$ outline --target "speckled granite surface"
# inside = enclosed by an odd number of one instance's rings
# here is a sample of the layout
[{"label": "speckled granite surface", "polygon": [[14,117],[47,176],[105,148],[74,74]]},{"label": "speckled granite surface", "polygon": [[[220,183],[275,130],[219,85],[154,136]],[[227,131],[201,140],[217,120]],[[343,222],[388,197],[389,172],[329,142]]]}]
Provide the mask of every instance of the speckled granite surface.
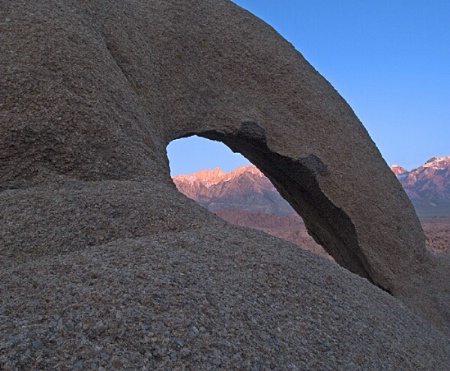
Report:
[{"label": "speckled granite surface", "polygon": [[[141,369],[201,369],[446,370],[450,353],[448,260],[430,255],[425,249],[423,234],[409,201],[355,115],[338,94],[292,47],[264,23],[226,0],[160,1],[3,0],[0,5],[0,369]],[[265,234],[231,227],[180,194],[171,181],[165,147],[171,139],[196,133],[222,141],[243,153],[268,175],[295,208],[303,201],[306,225],[346,269]]]}]

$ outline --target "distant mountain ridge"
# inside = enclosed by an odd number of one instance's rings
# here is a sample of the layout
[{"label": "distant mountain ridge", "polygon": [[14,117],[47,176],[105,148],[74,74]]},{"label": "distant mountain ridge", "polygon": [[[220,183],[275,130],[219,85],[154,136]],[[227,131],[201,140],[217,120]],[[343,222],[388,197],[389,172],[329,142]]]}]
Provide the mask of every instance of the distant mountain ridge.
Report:
[{"label": "distant mountain ridge", "polygon": [[[248,165],[227,173],[218,168],[211,170],[203,170],[193,174],[175,176],[173,180],[179,191],[213,212],[223,209],[235,209],[249,212],[282,216],[292,215],[296,213],[287,202],[281,196],[269,180],[253,165]],[[403,186],[420,216],[450,215],[450,156],[438,158],[433,157],[423,165],[409,172],[397,164],[390,167]]]},{"label": "distant mountain ridge", "polygon": [[[269,180],[253,165],[238,168],[231,172],[227,173],[218,168],[211,170],[203,170],[193,174],[175,176],[173,180],[179,191],[194,200],[230,223],[243,227],[258,229],[291,242],[303,248],[323,256],[328,256],[324,249],[314,241],[307,232],[303,221],[279,194]],[[392,165],[391,168],[405,189],[423,223],[424,228],[427,233],[427,246],[433,251],[449,253],[450,249],[448,231],[450,216],[450,191],[449,187],[450,157],[432,158],[423,165],[409,172],[399,165]],[[447,215],[445,219],[433,217]]]},{"label": "distant mountain ridge", "polygon": [[278,192],[269,180],[253,165],[238,168],[230,173],[226,173],[218,168],[211,170],[203,170],[193,174],[175,176],[173,180],[179,191],[208,209],[214,212],[221,209],[238,209],[258,213],[271,214],[281,216],[295,214],[290,205],[280,196]]},{"label": "distant mountain ridge", "polygon": [[446,215],[450,215],[450,156],[446,157],[434,157],[430,159],[423,165],[409,172],[400,170],[398,165],[390,166],[394,172],[414,205],[419,216]]}]

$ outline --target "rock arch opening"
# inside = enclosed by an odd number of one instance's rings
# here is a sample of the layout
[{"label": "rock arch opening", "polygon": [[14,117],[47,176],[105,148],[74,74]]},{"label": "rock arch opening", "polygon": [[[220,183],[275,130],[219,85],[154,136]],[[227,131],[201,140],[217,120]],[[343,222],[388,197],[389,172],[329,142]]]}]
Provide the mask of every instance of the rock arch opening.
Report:
[{"label": "rock arch opening", "polygon": [[317,244],[321,245],[334,260],[342,266],[378,285],[373,279],[371,267],[366,258],[359,248],[356,229],[351,219],[345,212],[330,201],[321,189],[317,179],[318,175],[326,176],[328,169],[321,159],[313,155],[303,158],[293,159],[271,151],[267,143],[265,130],[257,122],[243,122],[239,131],[231,134],[216,130],[210,130],[186,134],[173,139],[187,138],[194,135],[224,144],[234,153],[240,153],[259,169],[271,182],[280,194],[304,221],[307,231]]},{"label": "rock arch opening", "polygon": [[225,172],[229,172],[234,170],[239,167],[247,166],[252,163],[239,153],[234,153],[224,144],[220,142],[207,139],[193,134],[192,136],[176,139],[170,142],[167,147],[167,152],[170,164],[170,169],[172,177],[182,174],[189,174],[208,169],[213,169],[218,167]]},{"label": "rock arch opening", "polygon": [[207,132],[200,136],[195,135],[174,140],[167,146],[172,178],[179,191],[228,222],[241,226],[262,230],[268,233],[286,240],[315,253],[322,256],[331,257],[326,251],[308,232],[302,217],[279,192],[270,179],[254,164],[237,152],[233,153],[229,147],[212,132]]}]

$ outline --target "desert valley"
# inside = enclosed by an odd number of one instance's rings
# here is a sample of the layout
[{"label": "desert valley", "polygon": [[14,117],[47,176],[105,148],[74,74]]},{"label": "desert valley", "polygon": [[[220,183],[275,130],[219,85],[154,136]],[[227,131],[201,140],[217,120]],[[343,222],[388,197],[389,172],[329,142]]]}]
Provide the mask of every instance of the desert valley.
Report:
[{"label": "desert valley", "polygon": [[[218,168],[211,170],[203,170],[193,174],[176,176],[173,179],[179,191],[200,204],[223,219],[238,226],[257,229],[288,241],[317,254],[329,257],[325,250],[309,235],[302,219],[280,195],[270,181],[253,165],[238,168],[228,174]],[[428,248],[437,253],[450,253],[450,157],[432,158],[420,167],[409,172],[397,164],[390,167],[404,188],[412,202],[420,219],[426,235]]]}]

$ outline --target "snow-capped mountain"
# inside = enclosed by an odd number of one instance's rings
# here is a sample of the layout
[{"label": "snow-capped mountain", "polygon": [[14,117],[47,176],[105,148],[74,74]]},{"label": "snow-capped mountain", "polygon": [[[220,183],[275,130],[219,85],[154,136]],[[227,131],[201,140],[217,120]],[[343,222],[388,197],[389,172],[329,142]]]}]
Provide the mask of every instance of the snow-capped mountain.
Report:
[{"label": "snow-capped mountain", "polygon": [[450,214],[450,156],[438,158],[434,157],[429,160],[423,165],[409,172],[397,173],[397,168],[393,169],[408,195],[412,201],[419,215],[428,214]]},{"label": "snow-capped mountain", "polygon": [[[179,191],[214,212],[223,209],[234,209],[257,213],[270,214],[281,216],[296,214],[290,206],[279,194],[272,184],[255,166],[250,165],[238,168],[228,174],[218,168],[211,170],[203,170],[193,174],[175,176],[173,180]],[[397,176],[413,203],[419,216],[442,215],[450,215],[450,157],[432,158],[423,165],[409,172],[397,164],[390,167]]]},{"label": "snow-capped mountain", "polygon": [[[324,250],[308,234],[302,220],[282,197],[278,193],[269,180],[254,166],[241,167],[227,174],[218,168],[211,170],[203,170],[193,174],[175,176],[173,180],[179,191],[199,203],[230,223],[238,225],[262,230],[268,233],[296,244],[303,248],[325,256]],[[449,251],[448,240],[448,217],[445,219],[429,217],[446,215],[450,216],[450,157],[443,158],[432,158],[423,165],[409,172],[397,164],[390,167],[405,189],[422,220],[428,221],[424,224],[427,233],[427,243],[432,250],[439,251]]]},{"label": "snow-capped mountain", "polygon": [[396,176],[398,176],[407,173],[407,170],[402,167],[398,165],[393,165],[390,167]]},{"label": "snow-capped mountain", "polygon": [[438,158],[434,157],[429,160],[423,165],[409,172],[398,173],[394,171],[399,178],[406,191],[411,199],[423,199],[438,203],[444,201],[450,201],[450,156]]},{"label": "snow-capped mountain", "polygon": [[278,215],[289,215],[294,213],[289,204],[281,197],[272,184],[255,166],[250,165],[238,168],[230,173],[226,173],[218,168],[211,170],[205,170],[189,175],[180,175],[172,178],[179,191],[207,208],[211,211],[215,211],[226,208],[244,210],[254,212]]}]

